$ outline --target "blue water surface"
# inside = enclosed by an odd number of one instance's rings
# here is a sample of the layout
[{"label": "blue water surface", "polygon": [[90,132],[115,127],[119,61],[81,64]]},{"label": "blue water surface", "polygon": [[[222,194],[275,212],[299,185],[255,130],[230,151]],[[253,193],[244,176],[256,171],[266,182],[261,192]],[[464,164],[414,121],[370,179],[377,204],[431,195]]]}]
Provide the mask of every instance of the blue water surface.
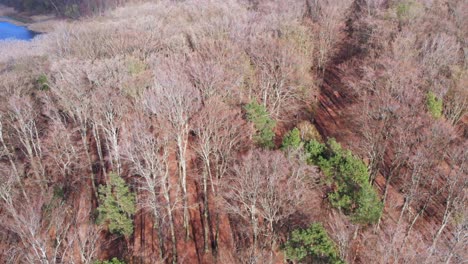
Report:
[{"label": "blue water surface", "polygon": [[33,38],[36,34],[35,32],[29,30],[25,27],[21,26],[18,26],[8,22],[4,22],[0,21],[0,40],[9,39],[29,40]]}]

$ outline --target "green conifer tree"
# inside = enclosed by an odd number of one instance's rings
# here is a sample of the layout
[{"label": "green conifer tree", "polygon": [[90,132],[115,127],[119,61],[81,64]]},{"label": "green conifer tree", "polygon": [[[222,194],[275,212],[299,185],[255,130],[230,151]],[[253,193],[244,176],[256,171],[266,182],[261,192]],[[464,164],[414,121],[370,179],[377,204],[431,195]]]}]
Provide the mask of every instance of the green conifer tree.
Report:
[{"label": "green conifer tree", "polygon": [[283,139],[282,145],[282,149],[292,148],[295,149],[299,148],[301,145],[301,139],[300,132],[298,128],[294,128],[285,135]]},{"label": "green conifer tree", "polygon": [[301,263],[324,263],[341,264],[345,263],[340,258],[337,248],[333,240],[328,236],[327,232],[321,223],[313,223],[309,228],[294,230],[291,235],[291,238],[285,243],[284,248],[286,256],[289,260],[301,261]]},{"label": "green conifer tree", "polygon": [[314,140],[308,142],[305,147],[306,154],[308,155],[308,161],[313,164],[318,165],[327,178],[327,182],[333,186],[334,190],[328,197],[331,204],[336,208],[351,216],[352,221],[361,224],[367,224],[377,222],[382,212],[382,204],[375,189],[370,185],[368,168],[360,158],[354,155],[348,150],[343,149],[340,144],[333,139],[329,139],[326,144],[322,144]]},{"label": "green conifer tree", "polygon": [[136,210],[135,203],[135,196],[121,177],[115,173],[109,173],[109,181],[107,185],[101,185],[99,188],[99,196],[100,204],[97,209],[99,214],[97,221],[98,224],[104,224],[108,225],[109,231],[115,234],[123,235],[127,237],[133,233],[133,222],[132,217]]},{"label": "green conifer tree", "polygon": [[264,106],[254,102],[251,103],[246,105],[245,108],[247,115],[248,120],[252,122],[255,126],[256,132],[254,139],[256,143],[263,147],[268,148],[274,148],[274,139],[275,135],[274,130],[276,123],[273,119],[270,118],[269,114]]}]

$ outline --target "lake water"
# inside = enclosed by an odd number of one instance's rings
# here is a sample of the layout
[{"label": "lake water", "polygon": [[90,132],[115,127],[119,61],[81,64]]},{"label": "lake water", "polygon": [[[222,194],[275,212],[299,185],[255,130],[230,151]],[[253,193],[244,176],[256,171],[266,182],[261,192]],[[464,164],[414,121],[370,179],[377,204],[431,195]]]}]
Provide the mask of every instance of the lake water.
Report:
[{"label": "lake water", "polygon": [[21,26],[18,26],[8,22],[4,22],[0,21],[0,40],[9,39],[29,40],[33,38],[36,34],[35,32],[29,30],[25,27]]}]

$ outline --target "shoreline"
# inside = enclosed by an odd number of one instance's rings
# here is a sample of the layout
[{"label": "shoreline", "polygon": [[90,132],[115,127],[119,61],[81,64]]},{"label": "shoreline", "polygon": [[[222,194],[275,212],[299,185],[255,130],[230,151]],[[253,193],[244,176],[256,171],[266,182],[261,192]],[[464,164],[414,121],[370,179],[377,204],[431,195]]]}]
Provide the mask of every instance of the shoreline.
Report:
[{"label": "shoreline", "polygon": [[11,16],[0,16],[0,22],[6,22],[19,26],[28,27],[29,23],[26,23],[22,22],[10,17]]},{"label": "shoreline", "polygon": [[47,33],[53,31],[54,25],[60,20],[53,15],[31,15],[23,12],[19,12],[13,8],[2,5],[0,5],[0,22],[7,22],[19,26],[25,27],[29,30],[34,32],[38,34],[42,34]]}]

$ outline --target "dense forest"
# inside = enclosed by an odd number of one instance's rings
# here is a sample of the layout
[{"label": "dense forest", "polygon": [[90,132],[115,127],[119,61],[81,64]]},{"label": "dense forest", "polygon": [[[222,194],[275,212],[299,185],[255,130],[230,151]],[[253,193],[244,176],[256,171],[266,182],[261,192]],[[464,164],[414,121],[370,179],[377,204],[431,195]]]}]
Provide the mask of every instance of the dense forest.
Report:
[{"label": "dense forest", "polygon": [[150,263],[464,263],[468,258],[467,160],[468,156],[468,1],[461,0],[190,0],[180,1],[0,0],[21,10],[33,13],[52,13],[75,20],[58,20],[51,31],[28,41],[0,41],[0,263],[76,263],[95,264]]}]

